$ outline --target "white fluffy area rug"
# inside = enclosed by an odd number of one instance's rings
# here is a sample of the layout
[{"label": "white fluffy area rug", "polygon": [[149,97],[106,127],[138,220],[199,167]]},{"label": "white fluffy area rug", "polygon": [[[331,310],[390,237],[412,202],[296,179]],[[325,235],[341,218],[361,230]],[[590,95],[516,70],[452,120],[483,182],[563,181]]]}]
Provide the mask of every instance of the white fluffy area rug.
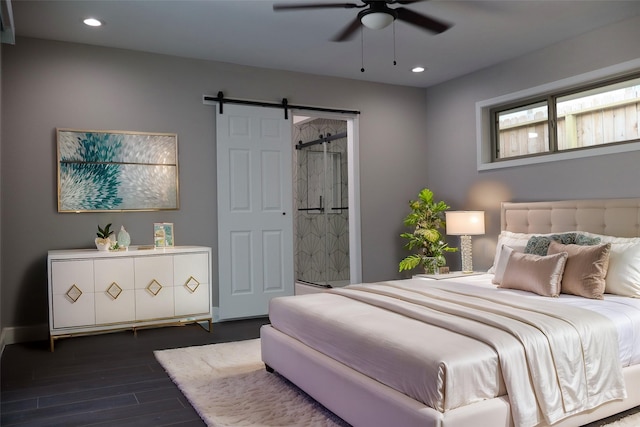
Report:
[{"label": "white fluffy area rug", "polygon": [[623,418],[608,424],[601,424],[602,427],[640,427],[640,412],[636,412]]},{"label": "white fluffy area rug", "polygon": [[337,427],[349,426],[345,422],[327,410],[283,377],[267,372],[261,360],[260,339],[156,351],[155,356],[207,425],[216,427],[283,426]]},{"label": "white fluffy area rug", "polygon": [[[327,410],[283,377],[266,372],[265,367],[261,360],[260,339],[156,351],[155,356],[201,417],[210,426],[221,427],[295,426],[316,427],[348,427],[348,424]],[[640,411],[616,421],[590,424],[609,427],[640,427]]]}]

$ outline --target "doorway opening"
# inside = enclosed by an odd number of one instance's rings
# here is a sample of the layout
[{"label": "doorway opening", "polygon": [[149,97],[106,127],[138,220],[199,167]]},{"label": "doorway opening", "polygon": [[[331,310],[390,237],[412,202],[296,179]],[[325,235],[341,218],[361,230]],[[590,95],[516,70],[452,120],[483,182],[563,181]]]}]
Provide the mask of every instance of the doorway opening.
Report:
[{"label": "doorway opening", "polygon": [[293,140],[295,148],[293,158],[294,230],[294,267],[296,282],[296,293],[312,292],[318,288],[340,287],[361,281],[360,262],[358,198],[355,154],[357,146],[354,133],[354,119],[299,116],[293,115]]}]

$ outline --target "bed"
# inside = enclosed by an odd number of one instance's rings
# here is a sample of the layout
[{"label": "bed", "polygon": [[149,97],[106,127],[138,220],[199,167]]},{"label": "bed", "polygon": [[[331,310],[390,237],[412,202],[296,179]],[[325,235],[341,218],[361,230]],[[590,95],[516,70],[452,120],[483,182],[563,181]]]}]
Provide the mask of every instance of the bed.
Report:
[{"label": "bed", "polygon": [[[271,324],[261,329],[262,357],[267,366],[282,375],[353,426],[387,426],[464,427],[472,425],[503,426],[579,426],[640,405],[640,299],[625,295],[640,296],[635,277],[640,273],[640,217],[640,199],[605,199],[501,204],[501,232],[491,273],[444,280],[411,279],[352,286],[326,293],[273,299],[270,309]],[[522,271],[513,268],[532,237],[548,241],[543,235],[575,232],[594,241],[588,244],[610,250],[606,286],[624,295],[606,293],[602,299],[563,294],[554,299],[518,288]],[[551,279],[558,278],[558,265],[567,266],[567,247],[557,242],[547,244],[557,252],[544,257]],[[508,270],[503,271],[506,248],[519,254],[508,254]],[[544,312],[548,306],[556,307],[548,313]],[[493,282],[500,277],[499,289]]]}]

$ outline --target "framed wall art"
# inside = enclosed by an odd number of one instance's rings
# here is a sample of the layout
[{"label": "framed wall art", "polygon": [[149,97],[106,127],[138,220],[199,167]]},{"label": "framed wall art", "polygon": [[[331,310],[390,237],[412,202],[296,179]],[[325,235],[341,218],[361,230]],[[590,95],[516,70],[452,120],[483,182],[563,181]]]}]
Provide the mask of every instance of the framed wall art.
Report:
[{"label": "framed wall art", "polygon": [[177,134],[116,131],[105,131],[57,129],[58,212],[141,211],[170,210],[179,209],[178,165]]}]

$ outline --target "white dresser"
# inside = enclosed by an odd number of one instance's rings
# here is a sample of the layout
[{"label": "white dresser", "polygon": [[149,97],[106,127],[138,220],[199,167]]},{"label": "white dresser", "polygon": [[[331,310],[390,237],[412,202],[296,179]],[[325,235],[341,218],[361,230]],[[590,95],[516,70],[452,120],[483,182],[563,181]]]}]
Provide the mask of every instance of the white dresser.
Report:
[{"label": "white dresser", "polygon": [[212,331],[211,276],[211,247],[182,246],[171,248],[142,250],[132,246],[128,251],[105,252],[94,250],[53,250],[48,252],[48,285],[49,307],[50,345],[54,351],[54,341],[59,338],[125,329],[134,329],[156,326],[208,321],[209,331]]}]

